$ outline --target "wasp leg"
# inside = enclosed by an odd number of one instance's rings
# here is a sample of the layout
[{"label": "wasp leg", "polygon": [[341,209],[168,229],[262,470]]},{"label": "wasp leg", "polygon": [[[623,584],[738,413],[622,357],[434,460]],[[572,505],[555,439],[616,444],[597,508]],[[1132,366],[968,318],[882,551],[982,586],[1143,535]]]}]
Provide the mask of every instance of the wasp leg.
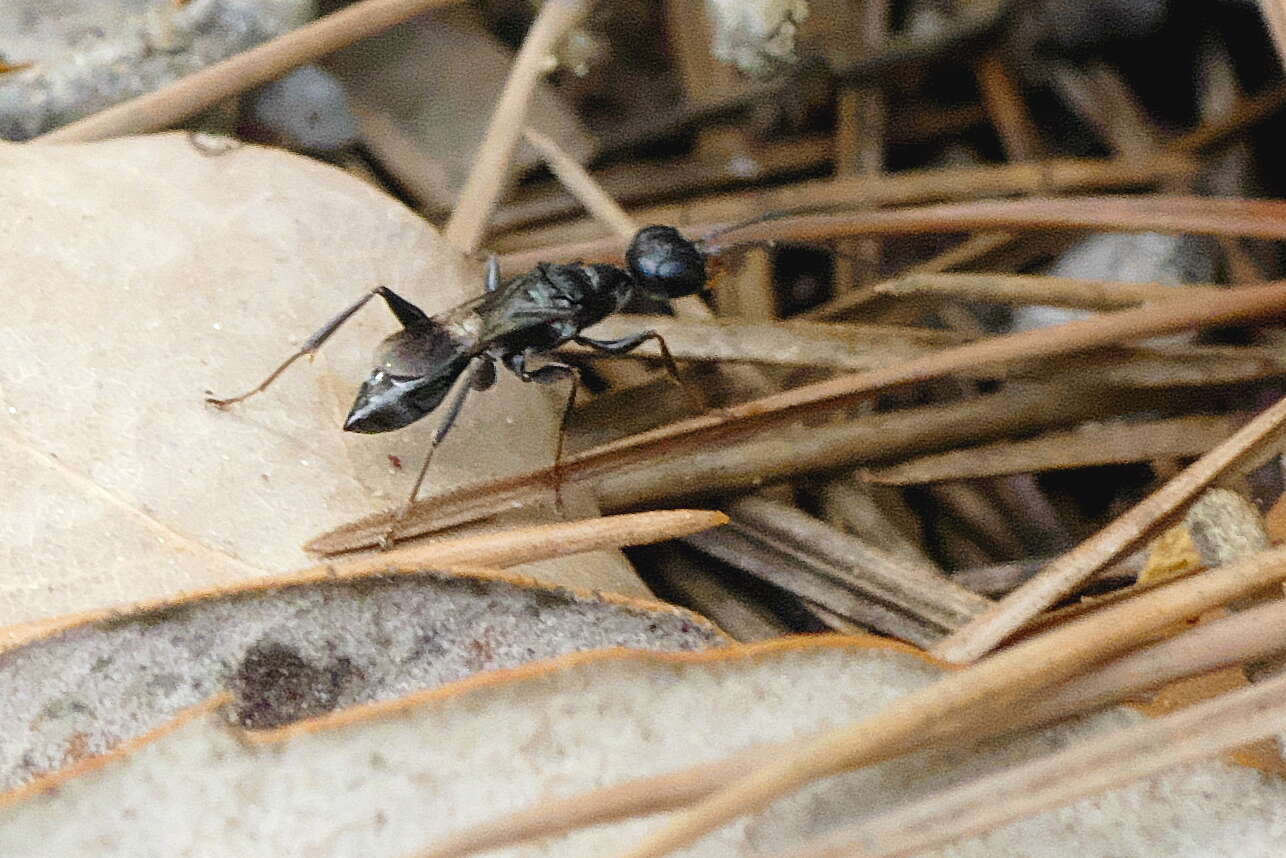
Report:
[{"label": "wasp leg", "polygon": [[582,336],[575,336],[572,341],[607,354],[618,355],[627,353],[638,347],[648,340],[655,340],[658,346],[667,372],[681,388],[698,413],[704,412],[707,407],[705,400],[692,386],[685,381],[679,372],[677,364],[663,338],[655,330],[646,330],[634,335],[615,340],[597,340]]},{"label": "wasp leg", "polygon": [[553,477],[556,507],[560,513],[564,511],[561,490],[563,480],[561,467],[567,424],[576,399],[577,389],[580,381],[579,370],[571,365],[551,362],[533,370],[527,370],[526,363],[529,352],[507,354],[504,359],[506,366],[524,381],[548,384],[570,378],[571,384],[560,422],[553,468]]},{"label": "wasp leg", "polygon": [[207,396],[205,401],[209,404],[223,408],[242,401],[265,390],[292,364],[302,356],[311,356],[347,321],[372,298],[378,295],[384,299],[394,314],[404,326],[422,321],[427,322],[428,318],[420,309],[385,287],[381,286],[370,291],[329,321],[305,341],[300,348],[272,372],[262,383],[245,393],[235,397],[224,399]]},{"label": "wasp leg", "polygon": [[373,294],[377,294],[383,298],[393,314],[404,327],[426,324],[430,322],[429,316],[422,311],[419,307],[398,295],[390,289],[382,286],[373,290]]},{"label": "wasp leg", "polygon": [[500,272],[498,258],[494,253],[488,256],[486,270],[485,291],[489,293],[497,291],[501,284]]},{"label": "wasp leg", "polygon": [[472,390],[484,390],[494,382],[495,374],[494,363],[488,358],[482,358],[475,362],[467,378],[459,385],[455,396],[435,432],[428,451],[407,500],[398,510],[387,528],[381,536],[378,543],[382,551],[390,548],[395,540],[394,531],[409,512],[413,505],[424,481],[435,451],[451,429],[461,410],[468,393]]}]

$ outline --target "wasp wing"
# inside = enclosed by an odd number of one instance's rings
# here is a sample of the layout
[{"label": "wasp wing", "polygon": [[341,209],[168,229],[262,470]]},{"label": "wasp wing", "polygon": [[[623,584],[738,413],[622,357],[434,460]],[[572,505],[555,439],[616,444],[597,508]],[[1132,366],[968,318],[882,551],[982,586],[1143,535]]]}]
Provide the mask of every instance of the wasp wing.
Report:
[{"label": "wasp wing", "polygon": [[540,267],[504,283],[496,291],[484,294],[434,317],[434,321],[452,330],[460,340],[470,340],[474,353],[481,352],[498,340],[509,339],[552,323],[575,319],[577,312],[576,299],[547,278]]}]

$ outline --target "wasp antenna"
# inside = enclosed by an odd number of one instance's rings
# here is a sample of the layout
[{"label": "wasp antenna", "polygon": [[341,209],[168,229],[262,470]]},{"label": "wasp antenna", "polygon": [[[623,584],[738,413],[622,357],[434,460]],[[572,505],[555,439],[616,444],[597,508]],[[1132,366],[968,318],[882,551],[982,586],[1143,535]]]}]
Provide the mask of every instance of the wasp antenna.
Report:
[{"label": "wasp antenna", "polygon": [[703,253],[711,252],[716,248],[708,244],[713,240],[740,229],[759,223],[783,218],[789,216],[791,212],[781,211],[770,211],[751,218],[718,227],[700,238],[693,242]]}]

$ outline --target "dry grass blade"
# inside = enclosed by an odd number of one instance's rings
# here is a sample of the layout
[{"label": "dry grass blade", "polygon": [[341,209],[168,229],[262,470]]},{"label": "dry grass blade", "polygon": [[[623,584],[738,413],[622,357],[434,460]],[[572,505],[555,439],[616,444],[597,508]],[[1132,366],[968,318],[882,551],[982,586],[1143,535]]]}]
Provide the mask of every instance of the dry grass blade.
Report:
[{"label": "dry grass blade", "polygon": [[901,699],[873,717],[820,734],[751,775],[733,781],[626,854],[631,858],[657,858],[685,845],[734,818],[760,808],[814,780],[926,746],[969,727],[1010,720],[1016,704],[1044,688],[1083,672],[1089,666],[1134,647],[1167,626],[1286,578],[1286,549],[1276,549],[1149,592],[1014,646]]},{"label": "dry grass blade", "polygon": [[1087,424],[1069,431],[1055,432],[1020,441],[1008,441],[934,454],[884,467],[872,468],[862,473],[865,479],[882,484],[909,485],[942,481],[1146,461],[1162,457],[1191,457],[1201,455],[1232,434],[1245,421],[1234,416],[1187,416],[1178,418],[1132,423]]},{"label": "dry grass blade", "polygon": [[992,649],[1023,625],[1105,565],[1130,550],[1167,521],[1225,470],[1271,439],[1286,422],[1286,402],[1284,398],[1262,413],[1144,500],[991,607],[985,614],[937,645],[933,653],[944,660],[958,663],[972,661]]},{"label": "dry grass blade", "polygon": [[1211,285],[1171,285],[1156,283],[1130,283],[1076,278],[1010,274],[935,274],[921,273],[898,278],[878,285],[874,290],[879,294],[901,297],[932,295],[965,300],[1024,305],[1044,305],[1096,310],[1117,310],[1151,302],[1218,294],[1224,289]]},{"label": "dry grass blade", "polygon": [[1259,684],[1230,692],[1173,714],[1084,742],[1071,748],[968,783],[806,845],[790,854],[791,858],[834,858],[856,854],[877,858],[912,855],[1090,795],[1162,772],[1171,767],[1205,759],[1276,733],[1286,725],[1286,676],[1279,676]]},{"label": "dry grass blade", "polygon": [[[665,339],[672,354],[680,360],[739,361],[782,366],[826,367],[849,371],[869,369],[914,358],[965,341],[957,334],[920,328],[871,325],[849,325],[801,322],[750,323],[729,319],[702,319],[649,316],[615,315],[595,325],[589,334],[602,339],[616,339],[644,329],[653,329]],[[631,357],[660,359],[659,348],[650,341],[632,352]],[[592,350],[572,344],[560,347],[565,353],[594,354]]]},{"label": "dry grass blade", "polygon": [[370,555],[324,564],[314,568],[319,577],[334,578],[361,576],[385,570],[402,569],[441,569],[450,567],[471,566],[499,568],[608,548],[642,545],[678,538],[728,523],[728,516],[718,511],[678,509],[600,517],[484,533],[420,543]]},{"label": "dry grass blade", "polygon": [[[1021,360],[1062,355],[1189,328],[1245,321],[1286,313],[1286,282],[1259,287],[1249,287],[1198,300],[1181,300],[1110,314],[1040,330],[1011,334],[948,349],[894,366],[839,377],[768,396],[597,447],[565,460],[556,474],[552,467],[441,494],[418,502],[396,534],[404,537],[493,513],[506,506],[528,503],[540,495],[538,490],[560,477],[567,482],[581,482],[698,446],[721,444],[759,429],[782,426],[802,416],[859,401],[877,393],[978,367],[1001,365]],[[308,547],[313,551],[335,552],[374,544],[389,522],[386,514],[363,520],[314,540]]]},{"label": "dry grass blade", "polygon": [[[962,736],[976,741],[1000,733],[1042,725],[1110,704],[1183,677],[1260,658],[1286,648],[1286,602],[1279,601],[1199,626],[1168,640],[1124,656],[1037,697],[1015,712],[1013,721],[998,720]],[[748,749],[715,762],[699,764],[676,772],[631,781],[566,798],[552,800],[462,832],[422,854],[420,858],[450,858],[537,837],[553,835],[589,825],[682,807],[715,791],[732,778],[746,775],[798,745],[794,744]]]},{"label": "dry grass blade", "polygon": [[170,127],[231,96],[279,77],[290,71],[432,8],[449,4],[455,0],[363,0],[303,26],[287,34],[187,76],[163,88],[129,100],[35,138],[35,142],[83,142],[154,131]]},{"label": "dry grass blade", "polygon": [[589,6],[582,0],[551,0],[543,5],[523,42],[492,115],[487,131],[476,155],[468,178],[444,232],[446,239],[463,253],[473,253],[479,246],[488,220],[508,177],[512,152],[522,133],[528,107],[536,85],[548,69],[547,59],[559,42],[587,13]]},{"label": "dry grass blade", "polygon": [[[873,211],[789,216],[739,228],[720,236],[719,247],[731,247],[739,243],[766,241],[793,242],[820,242],[856,235],[1012,230],[1065,229],[1112,231],[1151,231],[1251,237],[1286,240],[1286,201],[1154,195],[1052,198],[966,202]],[[617,237],[509,253],[501,257],[502,267],[510,271],[526,270],[538,262],[601,261],[620,261],[626,243]],[[705,222],[685,227],[690,234],[700,237],[724,224]]]}]

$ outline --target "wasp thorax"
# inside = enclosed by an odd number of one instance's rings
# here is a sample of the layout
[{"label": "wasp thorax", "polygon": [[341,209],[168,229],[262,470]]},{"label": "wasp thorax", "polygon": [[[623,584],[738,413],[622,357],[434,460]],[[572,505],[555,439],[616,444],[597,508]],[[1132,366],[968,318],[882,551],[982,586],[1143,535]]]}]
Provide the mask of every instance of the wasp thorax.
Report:
[{"label": "wasp thorax", "polygon": [[626,254],[626,261],[632,276],[641,291],[652,298],[669,299],[697,293],[705,287],[707,280],[704,256],[694,243],[685,238],[671,226],[649,226],[640,230],[635,236]]}]

